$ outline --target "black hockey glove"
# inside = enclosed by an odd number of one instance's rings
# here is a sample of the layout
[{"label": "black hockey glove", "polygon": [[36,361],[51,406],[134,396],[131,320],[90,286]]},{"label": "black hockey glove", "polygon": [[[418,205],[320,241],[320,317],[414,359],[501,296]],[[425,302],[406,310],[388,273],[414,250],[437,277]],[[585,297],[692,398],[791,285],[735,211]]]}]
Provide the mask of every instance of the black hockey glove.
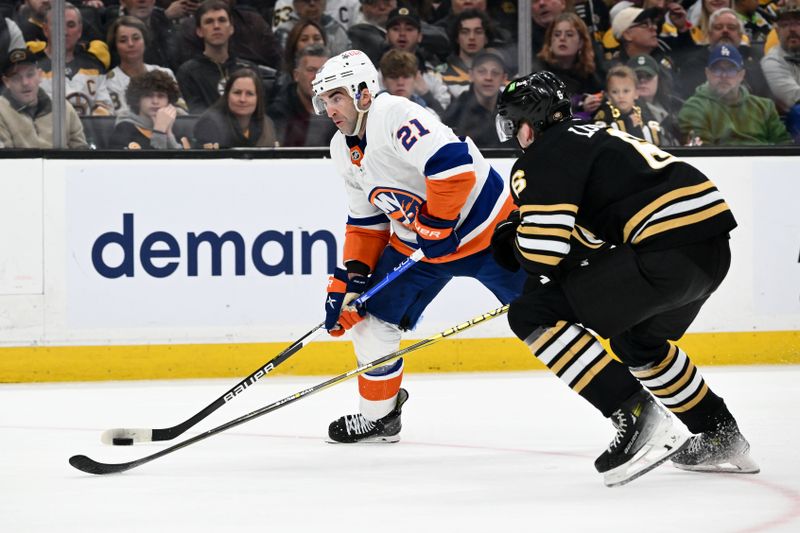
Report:
[{"label": "black hockey glove", "polygon": [[493,257],[496,263],[507,270],[512,272],[516,272],[521,268],[515,253],[515,246],[516,230],[520,223],[520,215],[519,210],[514,210],[509,215],[507,219],[497,224],[494,230],[491,241],[491,248]]}]

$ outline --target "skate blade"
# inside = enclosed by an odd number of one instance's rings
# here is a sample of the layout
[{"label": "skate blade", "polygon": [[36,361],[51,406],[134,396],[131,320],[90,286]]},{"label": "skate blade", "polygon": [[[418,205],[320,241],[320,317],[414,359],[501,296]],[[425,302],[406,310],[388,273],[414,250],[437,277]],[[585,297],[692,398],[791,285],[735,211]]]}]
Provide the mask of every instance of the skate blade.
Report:
[{"label": "skate blade", "polygon": [[756,474],[760,472],[760,466],[746,453],[729,458],[726,462],[715,464],[708,464],[690,465],[673,463],[674,466],[682,470],[707,473],[721,473],[744,474]]},{"label": "skate blade", "polygon": [[624,485],[651,471],[665,462],[673,455],[681,450],[688,444],[690,435],[679,433],[673,431],[671,422],[660,434],[654,435],[648,443],[639,450],[632,460],[609,471],[604,474],[604,484],[609,487],[615,487]]},{"label": "skate blade", "polygon": [[400,435],[395,435],[393,436],[377,436],[364,439],[353,442],[342,442],[333,440],[329,438],[325,439],[326,442],[332,444],[341,444],[345,445],[362,444],[374,444],[397,443],[400,439]]}]

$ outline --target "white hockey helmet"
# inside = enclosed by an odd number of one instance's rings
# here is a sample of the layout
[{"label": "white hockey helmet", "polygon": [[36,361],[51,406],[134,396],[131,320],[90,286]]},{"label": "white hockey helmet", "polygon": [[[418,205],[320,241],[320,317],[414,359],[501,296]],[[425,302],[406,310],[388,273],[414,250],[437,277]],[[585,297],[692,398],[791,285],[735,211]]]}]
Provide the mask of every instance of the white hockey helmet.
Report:
[{"label": "white hockey helmet", "polygon": [[366,87],[373,97],[381,90],[378,81],[378,72],[368,56],[359,50],[350,50],[329,58],[316,75],[312,83],[313,101],[314,109],[317,114],[325,114],[325,104],[319,97],[324,93],[337,88],[342,88],[350,95],[359,111],[367,111],[359,109],[357,100],[361,90]]}]

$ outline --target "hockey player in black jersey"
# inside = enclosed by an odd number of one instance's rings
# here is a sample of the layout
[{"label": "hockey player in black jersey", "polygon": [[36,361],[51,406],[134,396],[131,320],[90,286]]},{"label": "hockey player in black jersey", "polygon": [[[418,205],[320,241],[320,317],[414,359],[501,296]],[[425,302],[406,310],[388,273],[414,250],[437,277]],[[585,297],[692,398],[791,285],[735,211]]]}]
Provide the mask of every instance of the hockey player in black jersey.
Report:
[{"label": "hockey player in black jersey", "polygon": [[[573,120],[564,84],[550,72],[539,72],[510,82],[499,99],[497,125],[501,141],[516,138],[524,152],[511,171],[511,190],[519,210],[496,228],[492,247],[498,262],[513,270],[522,266],[530,276],[523,295],[512,303],[508,314],[511,328],[536,356],[574,390],[610,418],[618,433],[607,449],[594,463],[608,485],[618,485],[636,478],[670,458],[679,469],[757,473],[760,469],[749,456],[749,446],[723,400],[712,391],[687,355],[673,342],[683,335],[703,305],[725,277],[730,264],[729,233],[737,223],[715,185],[697,169],[645,141],[615,129]],[[611,358],[589,329],[609,340],[622,365]],[[662,404],[694,433],[689,441]]]}]

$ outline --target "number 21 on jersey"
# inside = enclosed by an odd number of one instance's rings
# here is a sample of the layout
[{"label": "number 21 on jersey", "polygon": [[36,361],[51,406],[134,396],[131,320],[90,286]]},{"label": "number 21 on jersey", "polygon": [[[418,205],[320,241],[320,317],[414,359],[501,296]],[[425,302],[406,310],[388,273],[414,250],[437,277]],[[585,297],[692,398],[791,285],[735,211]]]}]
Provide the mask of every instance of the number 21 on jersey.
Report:
[{"label": "number 21 on jersey", "polygon": [[397,132],[396,137],[400,139],[401,143],[406,150],[410,150],[412,146],[416,143],[419,137],[422,137],[430,133],[419,121],[418,119],[412,119],[405,125],[400,128]]}]

